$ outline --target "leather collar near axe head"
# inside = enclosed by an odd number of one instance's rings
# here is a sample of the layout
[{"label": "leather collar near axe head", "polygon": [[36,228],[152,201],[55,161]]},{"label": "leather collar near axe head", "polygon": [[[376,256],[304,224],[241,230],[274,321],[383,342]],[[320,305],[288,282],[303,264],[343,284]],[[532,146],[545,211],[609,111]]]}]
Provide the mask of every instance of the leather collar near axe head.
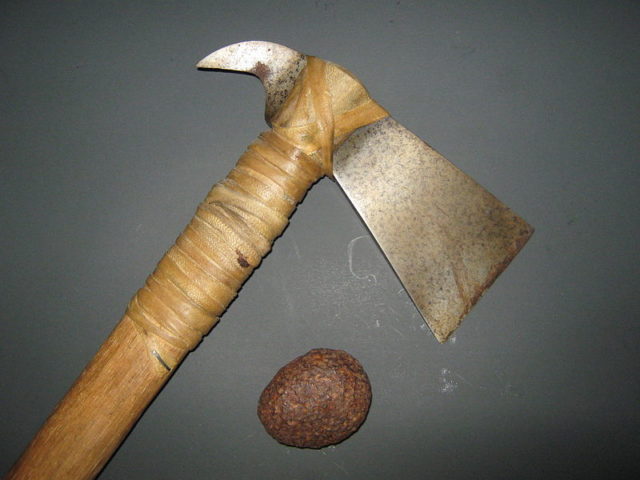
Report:
[{"label": "leather collar near axe head", "polygon": [[[459,326],[463,318],[528,240],[534,230],[527,223],[481,186],[389,116],[385,114],[356,129],[347,137],[335,142],[332,170],[327,172],[336,180],[359,213],[423,317],[439,341],[444,342]],[[265,118],[270,125],[298,84],[310,57],[287,47],[269,42],[249,41],[228,46],[212,53],[198,63],[198,68],[247,72],[254,74],[262,81],[267,94]],[[341,95],[341,81],[355,82],[352,74],[336,66],[344,75],[333,75],[330,80],[336,84],[324,85],[330,96],[337,89]]]},{"label": "leather collar near axe head", "polygon": [[273,129],[263,133],[248,147],[227,177],[215,185],[197,209],[196,214],[131,301],[122,319],[7,475],[6,479],[89,479],[96,476],[188,352],[195,348],[216,322],[287,225],[290,216],[311,186],[326,174],[336,179],[363,219],[438,340],[445,342],[473,305],[529,238],[533,229],[507,207],[388,115],[368,94],[357,78],[341,67],[273,43],[245,42],[220,49],[197,64],[201,68],[251,72],[261,79],[267,91],[266,119]]}]

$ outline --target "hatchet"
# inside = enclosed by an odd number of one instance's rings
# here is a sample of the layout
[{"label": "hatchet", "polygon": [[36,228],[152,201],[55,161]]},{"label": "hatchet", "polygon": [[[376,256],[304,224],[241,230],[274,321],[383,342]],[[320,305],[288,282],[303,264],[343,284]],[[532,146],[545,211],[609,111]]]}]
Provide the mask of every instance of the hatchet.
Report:
[{"label": "hatchet", "polygon": [[437,339],[443,343],[459,325],[465,315],[527,241],[533,230],[528,224],[487,191],[388,115],[370,96],[355,76],[340,66],[273,43],[254,41],[231,45],[214,52],[198,63],[199,68],[253,73],[263,82],[266,92],[266,119],[271,129],[262,133],[245,151],[227,177],[212,188],[181,235],[130,302],[124,316],[7,475],[7,479],[89,479],[96,476],[154,397],[184,358],[212,328],[245,281],[267,253],[310,187],[323,176],[332,177],[344,190]]}]

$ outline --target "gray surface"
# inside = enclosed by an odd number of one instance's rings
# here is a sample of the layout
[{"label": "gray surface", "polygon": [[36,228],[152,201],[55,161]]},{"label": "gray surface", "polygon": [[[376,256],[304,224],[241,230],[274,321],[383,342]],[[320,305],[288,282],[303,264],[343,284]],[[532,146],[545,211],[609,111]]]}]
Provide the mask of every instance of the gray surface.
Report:
[{"label": "gray surface", "polygon": [[[629,477],[640,470],[638,343],[639,194],[638,61],[640,6],[637,2],[400,2],[2,2],[0,9],[0,145],[0,300],[1,472],[7,469],[118,320],[128,300],[193,213],[196,204],[263,127],[260,83],[251,77],[195,71],[193,63],[220,46],[252,38],[275,41],[343,64],[360,76],[373,95],[403,123],[497,195],[538,229],[531,242],[481,301],[449,344],[439,345],[425,328],[395,277],[337,187],[328,180],[316,185],[294,216],[291,225],[210,336],[187,360],[150,408],[103,473],[102,479],[303,478],[542,478]],[[254,413],[259,393],[279,367],[297,355],[319,346],[346,349],[361,361],[371,377],[375,398],[367,421],[355,436],[338,446],[310,452],[280,446],[265,434]]]}]

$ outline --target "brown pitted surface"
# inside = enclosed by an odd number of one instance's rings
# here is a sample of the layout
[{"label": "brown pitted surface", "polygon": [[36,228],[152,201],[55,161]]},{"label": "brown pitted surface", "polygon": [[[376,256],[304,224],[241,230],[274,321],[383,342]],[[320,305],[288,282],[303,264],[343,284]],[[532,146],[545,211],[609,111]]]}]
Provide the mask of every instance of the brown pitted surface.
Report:
[{"label": "brown pitted surface", "polygon": [[358,360],[342,350],[322,349],[313,349],[306,354],[295,359],[280,369],[261,394],[258,406],[258,415],[267,432],[279,442],[296,447],[319,448],[340,442],[355,432],[365,420],[371,401],[371,387],[366,373]]}]

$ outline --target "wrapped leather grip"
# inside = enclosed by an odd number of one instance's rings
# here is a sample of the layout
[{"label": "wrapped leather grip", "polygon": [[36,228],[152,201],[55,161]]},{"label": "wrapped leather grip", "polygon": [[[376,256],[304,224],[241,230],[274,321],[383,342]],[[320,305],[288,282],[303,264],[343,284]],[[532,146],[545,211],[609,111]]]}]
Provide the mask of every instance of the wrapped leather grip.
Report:
[{"label": "wrapped leather grip", "polygon": [[148,350],[166,369],[173,369],[187,352],[195,348],[236,295],[240,287],[270,249],[273,242],[283,231],[292,212],[310,187],[323,173],[319,164],[274,132],[265,132],[247,149],[227,178],[215,185],[198,208],[194,217],[129,304],[125,317],[130,318],[139,329],[148,346]]}]

